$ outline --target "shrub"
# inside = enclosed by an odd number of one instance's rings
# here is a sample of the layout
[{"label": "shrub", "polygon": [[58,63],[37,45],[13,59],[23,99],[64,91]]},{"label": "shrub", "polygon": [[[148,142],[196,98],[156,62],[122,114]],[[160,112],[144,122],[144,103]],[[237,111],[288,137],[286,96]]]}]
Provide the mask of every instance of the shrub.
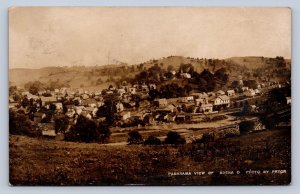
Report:
[{"label": "shrub", "polygon": [[143,139],[139,132],[137,131],[132,131],[128,133],[129,137],[128,139],[128,143],[129,145],[134,144],[139,144],[143,143]]},{"label": "shrub", "polygon": [[24,135],[32,137],[35,137],[40,135],[40,131],[38,131],[34,130],[31,122],[25,114],[21,113],[17,113],[11,110],[9,112],[9,132],[10,134],[19,135]]},{"label": "shrub", "polygon": [[202,138],[199,138],[195,139],[191,142],[194,144],[199,144],[203,143],[203,139]]},{"label": "shrub", "polygon": [[65,134],[65,139],[68,141],[79,141],[88,143],[93,142],[99,142],[99,140],[102,144],[104,142],[109,138],[110,134],[110,133],[109,129],[107,125],[101,125],[103,124],[98,125],[93,121],[88,119],[84,116],[80,115],[77,120],[77,123],[73,126],[71,127],[70,131]]},{"label": "shrub", "polygon": [[164,142],[166,144],[185,144],[186,142],[185,138],[181,136],[181,135],[176,132],[170,131],[172,132],[168,132],[167,136]]},{"label": "shrub", "polygon": [[75,127],[73,126],[71,126],[70,130],[64,134],[64,140],[67,141],[74,141],[72,142],[80,141],[80,137],[79,135],[75,133]]},{"label": "shrub", "polygon": [[98,136],[100,141],[103,143],[105,143],[107,141],[111,134],[109,127],[107,124],[99,124],[98,128],[97,129],[97,136]]},{"label": "shrub", "polygon": [[66,116],[63,116],[55,118],[55,130],[57,134],[59,132],[65,134],[66,131],[68,127],[69,123],[69,121],[67,117]]},{"label": "shrub", "polygon": [[211,132],[203,134],[202,138],[202,142],[206,143],[209,142],[213,142],[215,139],[215,134]]},{"label": "shrub", "polygon": [[47,115],[41,120],[41,123],[47,123],[51,122],[52,118],[54,114],[54,111],[50,110],[48,110],[48,112],[47,110],[45,114]]},{"label": "shrub", "polygon": [[144,141],[144,144],[147,145],[160,145],[161,144],[161,140],[158,138],[152,135],[150,135],[147,140]]},{"label": "shrub", "polygon": [[256,124],[252,121],[242,121],[239,125],[239,129],[241,134],[244,134],[249,132],[254,129],[254,125]]}]

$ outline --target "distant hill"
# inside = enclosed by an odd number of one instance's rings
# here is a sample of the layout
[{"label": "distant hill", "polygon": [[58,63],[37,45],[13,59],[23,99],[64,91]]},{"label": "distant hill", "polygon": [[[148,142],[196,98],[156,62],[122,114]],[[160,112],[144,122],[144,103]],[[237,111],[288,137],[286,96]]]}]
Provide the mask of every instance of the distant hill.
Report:
[{"label": "distant hill", "polygon": [[[58,81],[61,83],[67,83],[72,88],[77,88],[84,87],[88,89],[93,90],[107,88],[111,83],[109,82],[97,85],[96,88],[93,83],[98,79],[98,76],[88,76],[88,72],[93,68],[91,67],[45,67],[47,68],[35,69],[22,69],[24,68],[10,69],[9,72],[9,79],[10,85],[16,85],[22,87],[28,82],[33,81],[39,81],[43,83],[47,83],[51,81]],[[103,80],[107,79],[107,76],[100,76]]]},{"label": "distant hill", "polygon": [[[167,70],[171,66],[173,70],[178,70],[181,63],[182,64],[192,64],[197,72],[202,72],[205,68],[213,72],[218,69],[223,67],[228,69],[233,66],[237,68],[246,67],[250,69],[264,67],[266,67],[270,61],[270,58],[260,57],[234,57],[222,60],[184,57],[180,56],[170,56],[162,58],[149,60],[143,63],[132,65],[123,64],[99,66],[92,66],[54,67],[49,67],[38,69],[32,69],[18,68],[9,70],[9,77],[10,85],[15,85],[23,87],[26,82],[33,81],[40,81],[46,83],[53,81],[59,81],[63,83],[67,83],[70,87],[75,88],[83,87],[90,90],[94,90],[106,88],[111,84],[114,84],[114,80],[123,76],[132,77],[144,69],[147,69],[155,65],[157,65],[163,69]],[[291,60],[286,60],[289,65]],[[114,78],[110,80],[111,76]]]},{"label": "distant hill", "polygon": [[[199,60],[178,56],[171,56],[169,57],[163,58],[156,60],[152,60],[139,64],[134,65],[120,64],[115,65],[113,64],[102,66],[90,66],[60,67],[49,67],[38,69],[30,69],[18,68],[9,70],[9,80],[11,85],[15,85],[23,87],[26,82],[33,81],[39,81],[47,83],[47,82],[59,80],[61,82],[67,83],[73,88],[79,88],[81,85],[88,89],[98,89],[107,88],[111,84],[113,84],[113,81],[105,81],[111,76],[115,76],[115,78],[120,77],[117,75],[113,75],[113,73],[106,73],[111,71],[109,69],[122,68],[129,68],[134,66],[137,72],[130,72],[123,75],[121,71],[119,73],[120,76],[132,76],[132,77],[139,72],[137,69],[142,64],[143,68],[141,69],[147,69],[156,64],[158,64],[162,69],[166,69],[170,66],[172,66],[174,70],[177,70],[182,63],[189,63],[193,65],[198,72],[203,71],[204,68],[208,68]],[[94,86],[98,79],[101,79],[104,83]],[[102,73],[96,73],[104,69],[108,71],[101,74]],[[91,71],[95,71],[97,72],[92,74]]]},{"label": "distant hill", "polygon": [[21,85],[27,82],[31,81],[40,80],[41,77],[43,77],[47,76],[51,73],[56,73],[61,71],[65,68],[61,67],[45,67],[47,68],[35,69],[27,69],[23,68],[9,69],[9,80],[12,84]]},{"label": "distant hill", "polygon": [[142,63],[144,66],[144,67],[148,68],[156,64],[160,65],[163,64],[162,68],[167,69],[169,65],[173,66],[173,69],[176,70],[179,68],[180,64],[188,64],[188,63],[192,64],[195,68],[195,70],[200,72],[207,68],[209,68],[208,66],[204,64],[204,59],[197,59],[188,57],[176,56],[168,56],[170,57],[165,57],[160,59],[152,60]]},{"label": "distant hill", "polygon": [[[270,61],[270,58],[268,58],[261,56],[250,56],[246,57],[232,57],[224,60],[228,61],[227,62],[242,66],[246,67],[250,69],[265,67],[267,67]],[[287,63],[288,61],[289,65],[291,61],[290,59],[285,59]]]}]

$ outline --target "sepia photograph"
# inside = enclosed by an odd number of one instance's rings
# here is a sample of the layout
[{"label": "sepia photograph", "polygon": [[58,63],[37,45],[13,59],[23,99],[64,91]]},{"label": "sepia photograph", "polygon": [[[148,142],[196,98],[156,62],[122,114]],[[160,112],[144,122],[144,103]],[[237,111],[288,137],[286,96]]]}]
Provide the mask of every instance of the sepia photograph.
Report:
[{"label": "sepia photograph", "polygon": [[128,185],[165,186],[252,185],[291,185],[291,179],[291,37],[291,9],[286,7],[49,7],[17,7],[8,9],[9,62],[9,184],[13,186],[124,186]]}]

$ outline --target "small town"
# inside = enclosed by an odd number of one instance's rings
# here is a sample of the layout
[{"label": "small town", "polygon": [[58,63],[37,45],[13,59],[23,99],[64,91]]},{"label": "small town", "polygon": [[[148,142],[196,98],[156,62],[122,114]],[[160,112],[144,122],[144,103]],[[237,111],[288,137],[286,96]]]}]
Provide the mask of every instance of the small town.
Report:
[{"label": "small town", "polygon": [[[183,135],[187,143],[199,140],[205,135],[213,134],[215,138],[223,138],[240,134],[239,124],[244,123],[252,125],[245,132],[253,132],[267,129],[266,125],[259,115],[264,111],[265,101],[269,98],[271,90],[280,91],[290,86],[289,80],[285,81],[267,80],[244,79],[241,75],[223,90],[204,92],[195,92],[194,88],[188,85],[184,89],[175,83],[194,80],[196,76],[209,76],[214,75],[207,70],[203,70],[199,75],[190,64],[181,64],[178,70],[165,71],[159,81],[151,81],[150,75],[144,82],[140,79],[132,83],[120,80],[118,86],[111,85],[107,88],[100,91],[91,91],[80,88],[71,89],[66,87],[47,89],[41,89],[38,82],[29,84],[28,91],[20,89],[15,86],[9,87],[12,93],[9,100],[9,110],[25,115],[33,124],[32,131],[45,137],[70,141],[93,142],[124,144],[131,143],[126,140],[127,132],[136,131],[152,137],[153,134],[168,130],[169,131],[176,131]],[[285,124],[290,116],[291,94],[285,93],[283,105],[276,112]],[[223,68],[215,72],[219,77],[215,76],[211,79],[221,82],[228,82],[228,76]],[[75,132],[79,122],[93,122],[94,126],[89,130]],[[161,68],[155,65],[135,76],[138,77],[144,73],[153,70],[162,75]],[[161,136],[155,137],[162,142],[167,135],[161,132]],[[274,115],[270,115],[268,119],[274,119]],[[169,85],[162,85],[167,81]],[[86,139],[81,138],[86,135]]]},{"label": "small town", "polygon": [[[131,72],[130,77],[109,77],[101,90],[89,90],[84,87],[72,88],[60,81],[51,81],[47,84],[39,81],[33,81],[26,83],[23,87],[11,85],[9,102],[11,139],[17,143],[19,138],[27,136],[34,139],[29,140],[25,139],[30,145],[37,140],[33,147],[38,148],[40,143],[49,145],[45,147],[45,151],[60,142],[74,142],[74,149],[82,149],[83,144],[97,144],[98,153],[91,154],[83,160],[93,160],[92,164],[98,166],[96,157],[104,151],[111,150],[110,154],[121,148],[128,147],[128,151],[116,152],[117,156],[110,156],[116,160],[115,171],[117,177],[122,176],[126,182],[127,171],[121,170],[128,167],[128,162],[120,163],[118,158],[125,156],[130,163],[143,162],[147,158],[150,174],[155,173],[157,168],[162,177],[173,171],[178,162],[187,158],[202,165],[194,166],[193,171],[238,171],[252,177],[248,177],[250,182],[259,179],[252,174],[246,173],[249,168],[253,169],[262,161],[274,160],[276,168],[288,170],[290,164],[287,160],[290,153],[284,154],[289,149],[291,122],[291,94],[289,61],[285,61],[282,57],[270,58],[243,58],[243,62],[260,60],[267,64],[266,67],[256,69],[242,68],[238,65],[220,60],[188,59],[200,63],[215,64],[214,71],[210,69],[199,70],[195,64],[179,64],[177,69],[170,65],[165,67],[157,60],[151,60],[150,63],[133,66],[122,65],[105,67],[100,69],[85,69],[84,75],[91,79],[90,75],[104,75],[108,72],[126,73]],[[203,175],[201,181],[209,180],[223,184],[224,174],[210,174]],[[64,74],[68,75],[68,69],[62,68],[56,73],[51,73],[46,77]],[[90,178],[100,180],[113,175],[100,173]],[[167,176],[166,183],[179,180],[177,176]],[[57,179],[61,182],[79,184],[72,179]],[[70,165],[77,169],[82,165],[72,161]],[[290,175],[286,173],[278,177],[280,181]],[[144,171],[143,165],[137,164],[138,171]],[[101,168],[108,169],[109,165],[103,163]],[[67,149],[65,144],[59,145],[60,149]],[[263,169],[269,169],[270,165],[262,165]],[[46,178],[46,182],[53,183],[52,179]],[[52,160],[50,156],[42,163]],[[64,161],[65,154],[59,154]],[[138,160],[135,156],[134,152],[138,152]],[[179,168],[189,172],[189,168]],[[135,181],[145,180],[137,177]],[[131,171],[130,176],[134,176],[135,172]],[[92,148],[84,148],[85,152]],[[171,55],[168,60],[175,58]],[[259,76],[262,72],[266,76]],[[114,162],[109,159],[108,163]]]},{"label": "small town", "polygon": [[291,163],[292,106],[297,103],[292,102],[291,12],[289,7],[264,8],[204,7],[22,7],[16,6],[9,9],[9,62],[8,77],[9,163],[9,184],[15,186],[106,186],[145,185],[149,186],[254,185],[290,185],[292,176]]}]

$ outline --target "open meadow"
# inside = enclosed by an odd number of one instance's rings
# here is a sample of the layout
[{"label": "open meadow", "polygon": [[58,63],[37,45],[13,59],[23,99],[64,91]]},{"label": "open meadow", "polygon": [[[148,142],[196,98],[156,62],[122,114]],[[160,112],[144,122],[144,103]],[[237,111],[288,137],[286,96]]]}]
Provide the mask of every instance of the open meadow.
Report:
[{"label": "open meadow", "polygon": [[[206,144],[187,144],[174,146],[166,145],[153,146],[137,145],[119,145],[109,144],[61,142],[47,139],[39,139],[22,136],[10,135],[10,155],[9,159],[10,167],[10,184],[15,185],[126,185],[130,184],[145,185],[238,185],[265,184],[269,185],[276,184],[289,184],[291,179],[290,148],[290,128],[279,128],[279,129],[248,134],[239,137],[222,139]],[[265,169],[269,173],[262,173]]]}]

